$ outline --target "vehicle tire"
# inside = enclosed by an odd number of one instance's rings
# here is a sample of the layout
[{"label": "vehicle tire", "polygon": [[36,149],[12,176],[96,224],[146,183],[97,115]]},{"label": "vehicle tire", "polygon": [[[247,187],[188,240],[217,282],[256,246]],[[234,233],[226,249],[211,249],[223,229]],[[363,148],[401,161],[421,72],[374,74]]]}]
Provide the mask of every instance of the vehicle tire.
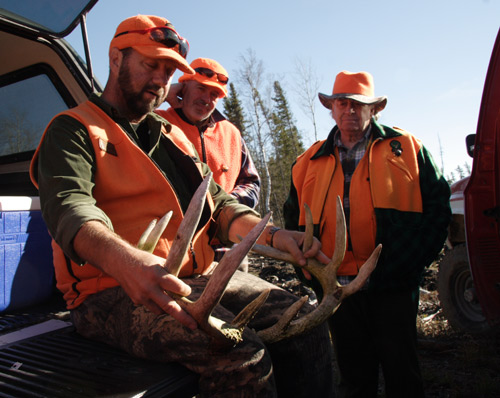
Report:
[{"label": "vehicle tire", "polygon": [[444,315],[449,322],[452,328],[463,332],[474,333],[478,333],[486,331],[490,328],[478,302],[475,294],[471,295],[474,288],[468,260],[465,243],[456,246],[445,254],[439,265],[438,282],[438,292],[442,310]]}]

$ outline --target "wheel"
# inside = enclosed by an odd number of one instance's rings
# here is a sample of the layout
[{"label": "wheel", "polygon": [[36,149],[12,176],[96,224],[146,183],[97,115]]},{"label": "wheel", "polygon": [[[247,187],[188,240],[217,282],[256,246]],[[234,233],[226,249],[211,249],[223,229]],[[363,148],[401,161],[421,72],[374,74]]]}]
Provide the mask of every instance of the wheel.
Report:
[{"label": "wheel", "polygon": [[438,277],[438,292],[442,310],[444,315],[454,329],[465,332],[474,333],[484,332],[490,328],[483,314],[479,303],[475,294],[472,277],[469,266],[465,244],[461,244],[456,246],[446,254],[440,263]]}]

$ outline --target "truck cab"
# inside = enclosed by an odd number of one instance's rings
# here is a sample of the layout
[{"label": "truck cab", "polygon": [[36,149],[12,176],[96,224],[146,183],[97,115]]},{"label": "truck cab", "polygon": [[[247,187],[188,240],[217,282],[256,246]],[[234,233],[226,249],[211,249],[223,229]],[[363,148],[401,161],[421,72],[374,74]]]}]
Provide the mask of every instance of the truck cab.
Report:
[{"label": "truck cab", "polygon": [[[7,397],[130,397],[134,396],[155,397],[191,397],[197,394],[197,376],[178,364],[153,362],[135,358],[118,349],[82,338],[75,331],[61,295],[56,288],[52,259],[51,238],[41,216],[38,193],[29,178],[29,164],[46,126],[55,115],[86,100],[89,94],[101,91],[101,86],[92,74],[90,51],[87,40],[85,18],[98,0],[32,0],[14,1],[2,1],[0,12],[0,45],[2,56],[0,67],[0,354],[0,395]],[[86,54],[83,58],[63,39],[79,25]]]},{"label": "truck cab", "polygon": [[492,52],[484,88],[476,133],[466,137],[466,151],[473,159],[471,175],[453,184],[452,188],[451,204],[453,215],[448,242],[450,249],[446,254],[440,265],[438,283],[438,289],[443,311],[453,327],[468,332],[479,332],[500,325],[500,30]]}]

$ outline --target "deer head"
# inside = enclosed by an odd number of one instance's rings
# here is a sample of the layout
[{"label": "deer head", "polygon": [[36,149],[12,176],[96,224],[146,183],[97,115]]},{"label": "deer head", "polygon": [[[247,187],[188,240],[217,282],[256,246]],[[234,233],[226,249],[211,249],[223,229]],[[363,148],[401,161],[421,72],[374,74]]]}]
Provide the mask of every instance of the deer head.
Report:
[{"label": "deer head", "polygon": [[[269,290],[263,291],[260,296],[250,303],[229,323],[223,321],[210,315],[219,302],[231,278],[238,268],[243,259],[251,249],[260,254],[297,265],[291,255],[272,248],[255,244],[271,218],[269,213],[236,245],[226,253],[213,272],[201,296],[195,301],[169,293],[179,304],[188,313],[198,322],[199,327],[209,335],[216,346],[227,347],[237,344],[242,338],[243,330],[268,297]],[[360,273],[349,285],[341,286],[337,281],[336,272],[344,257],[346,242],[345,220],[341,203],[339,198],[337,204],[337,230],[334,256],[328,265],[324,265],[313,259],[308,259],[307,264],[304,268],[317,278],[321,284],[324,294],[322,301],[315,310],[298,319],[294,319],[302,306],[307,301],[307,297],[302,298],[286,311],[281,320],[271,327],[257,332],[264,342],[274,342],[304,333],[322,323],[336,310],[343,299],[358,290],[365,282],[375,267],[381,247],[377,247],[365,264],[361,268]],[[183,259],[186,254],[201,216],[211,177],[211,173],[204,180],[195,193],[178,230],[176,238],[172,244],[165,266],[170,273],[177,276]],[[166,227],[171,216],[170,211],[159,222],[153,221],[142,236],[138,244],[139,248],[152,252],[158,240]],[[312,217],[308,206],[306,212],[306,235],[303,250],[308,250],[312,242]]]}]

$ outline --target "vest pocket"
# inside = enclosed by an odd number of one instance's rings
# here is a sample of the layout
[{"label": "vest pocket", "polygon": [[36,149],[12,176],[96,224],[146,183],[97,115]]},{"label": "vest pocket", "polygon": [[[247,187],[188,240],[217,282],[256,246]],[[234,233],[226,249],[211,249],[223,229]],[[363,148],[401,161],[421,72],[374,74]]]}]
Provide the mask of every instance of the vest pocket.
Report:
[{"label": "vest pocket", "polygon": [[413,181],[414,179],[409,169],[403,160],[400,160],[400,158],[388,157],[388,163],[404,173],[404,175],[408,181]]}]

